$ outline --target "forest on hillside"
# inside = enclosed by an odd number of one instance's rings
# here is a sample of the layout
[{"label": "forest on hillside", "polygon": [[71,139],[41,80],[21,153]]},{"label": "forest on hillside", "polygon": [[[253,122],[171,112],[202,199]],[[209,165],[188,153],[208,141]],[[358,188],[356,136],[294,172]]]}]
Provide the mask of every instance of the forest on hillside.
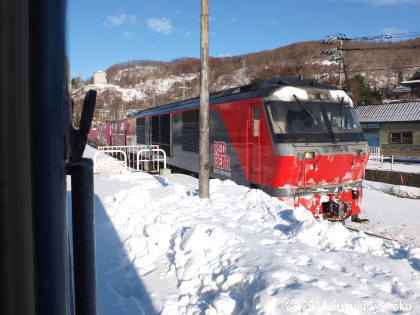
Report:
[{"label": "forest on hillside", "polygon": [[[346,73],[342,88],[352,93],[353,100],[357,105],[376,103],[387,97],[387,91],[399,85],[402,80],[409,79],[420,67],[420,37],[405,41],[362,41],[358,40],[344,41],[342,50],[336,50],[340,47],[338,43],[328,43],[321,41],[300,42],[270,50],[229,57],[210,57],[210,90],[213,92],[274,77],[300,77],[334,85],[339,85],[340,62],[336,56],[342,56],[345,63]],[[98,109],[116,110],[121,108],[135,110],[156,106],[197,96],[199,92],[199,79],[200,63],[199,59],[185,57],[166,62],[143,60],[135,60],[113,65],[106,70],[109,86],[98,89]],[[91,80],[84,81],[79,78],[73,78],[72,83],[73,91],[72,95],[75,101],[77,111],[81,104],[86,85],[92,84]]]}]

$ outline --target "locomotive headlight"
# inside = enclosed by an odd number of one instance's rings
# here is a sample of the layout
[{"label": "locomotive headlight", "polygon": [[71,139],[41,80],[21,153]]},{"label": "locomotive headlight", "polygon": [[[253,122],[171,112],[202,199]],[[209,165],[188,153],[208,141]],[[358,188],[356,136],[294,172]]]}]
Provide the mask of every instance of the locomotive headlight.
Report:
[{"label": "locomotive headlight", "polygon": [[311,160],[315,158],[315,152],[305,152],[304,154],[305,160]]},{"label": "locomotive headlight", "polygon": [[315,159],[315,152],[306,152],[298,154],[298,158],[302,160],[311,160]]}]

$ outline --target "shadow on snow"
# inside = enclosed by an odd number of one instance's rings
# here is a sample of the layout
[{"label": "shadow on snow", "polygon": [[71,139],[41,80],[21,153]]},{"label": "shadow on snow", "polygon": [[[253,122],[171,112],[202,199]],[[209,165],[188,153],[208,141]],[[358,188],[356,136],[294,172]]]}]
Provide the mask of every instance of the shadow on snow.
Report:
[{"label": "shadow on snow", "polygon": [[[107,214],[103,205],[99,198],[95,194],[95,224],[96,258],[97,292],[97,306],[98,314],[104,315],[123,314],[158,314],[154,307],[147,291],[139,275],[127,256],[123,245]],[[67,191],[67,195],[68,205],[71,205],[71,192]],[[71,215],[69,215],[69,226],[71,226]],[[70,214],[72,207],[68,207]]]}]

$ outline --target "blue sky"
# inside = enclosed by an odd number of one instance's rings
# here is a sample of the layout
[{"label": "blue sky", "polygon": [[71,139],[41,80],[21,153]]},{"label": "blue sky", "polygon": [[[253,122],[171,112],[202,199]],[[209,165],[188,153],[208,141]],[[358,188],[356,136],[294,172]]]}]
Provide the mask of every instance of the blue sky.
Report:
[{"label": "blue sky", "polygon": [[[419,31],[420,0],[210,0],[210,56],[230,56],[275,48],[302,41],[323,39],[328,35],[343,33],[350,37],[358,36]],[[199,57],[200,28],[200,0],[68,0],[68,52],[70,59],[72,76],[80,75],[84,78],[91,76],[94,71],[103,70],[116,63],[140,59],[166,61],[182,57]]]}]

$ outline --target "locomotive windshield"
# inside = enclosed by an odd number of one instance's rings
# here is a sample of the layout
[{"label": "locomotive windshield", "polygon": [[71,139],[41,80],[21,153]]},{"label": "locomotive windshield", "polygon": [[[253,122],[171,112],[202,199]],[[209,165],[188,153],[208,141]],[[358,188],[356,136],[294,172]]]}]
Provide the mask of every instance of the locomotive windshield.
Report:
[{"label": "locomotive windshield", "polygon": [[354,108],[347,104],[318,102],[304,102],[297,99],[295,102],[289,102],[273,101],[267,103],[267,110],[275,137],[278,142],[287,142],[291,141],[302,142],[359,141],[364,140],[361,128],[355,114]]}]

